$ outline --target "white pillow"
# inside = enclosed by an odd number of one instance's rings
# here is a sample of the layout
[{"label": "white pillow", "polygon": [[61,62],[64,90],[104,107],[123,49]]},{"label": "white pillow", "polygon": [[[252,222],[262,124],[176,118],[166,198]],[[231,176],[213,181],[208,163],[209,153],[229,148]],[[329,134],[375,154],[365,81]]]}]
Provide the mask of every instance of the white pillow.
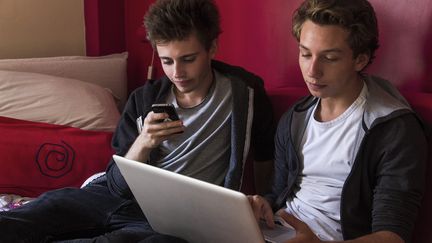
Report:
[{"label": "white pillow", "polygon": [[73,79],[41,74],[25,72],[5,71],[0,71],[0,116],[4,116],[24,120],[71,126],[87,130],[108,131],[113,131],[117,124],[120,115],[112,95],[108,90],[97,85]]},{"label": "white pillow", "polygon": [[18,71],[25,72],[31,72],[52,75],[62,77],[75,79],[96,84],[109,89],[113,92],[114,96],[119,100],[118,104],[120,109],[123,108],[127,98],[127,59],[128,55],[125,51],[124,53],[115,54],[97,57],[75,56],[52,57],[38,58],[10,59],[6,59],[0,60],[0,70]]}]

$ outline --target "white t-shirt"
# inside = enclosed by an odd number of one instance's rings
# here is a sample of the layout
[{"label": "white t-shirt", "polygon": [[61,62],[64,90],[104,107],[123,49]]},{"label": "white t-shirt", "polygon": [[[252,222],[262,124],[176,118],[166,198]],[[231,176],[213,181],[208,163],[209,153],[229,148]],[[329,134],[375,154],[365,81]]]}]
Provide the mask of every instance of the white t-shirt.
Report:
[{"label": "white t-shirt", "polygon": [[[364,84],[360,95],[346,111],[338,117],[333,120],[326,122],[318,122],[312,115],[309,120],[302,139],[299,158],[303,167],[296,182],[296,187],[294,196],[286,201],[287,206],[286,210],[307,224],[317,236],[323,240],[343,240],[340,222],[340,204],[342,188],[347,177],[350,172],[355,156],[355,143],[361,127],[361,123],[367,92],[366,84]],[[316,105],[312,114],[315,114]]]}]

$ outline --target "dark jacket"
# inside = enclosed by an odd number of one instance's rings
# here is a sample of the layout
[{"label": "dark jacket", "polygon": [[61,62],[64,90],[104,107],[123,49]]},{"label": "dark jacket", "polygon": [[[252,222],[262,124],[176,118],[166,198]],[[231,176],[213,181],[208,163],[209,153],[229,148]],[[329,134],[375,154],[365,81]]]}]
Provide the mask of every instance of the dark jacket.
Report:
[{"label": "dark jacket", "polygon": [[[366,83],[369,91],[361,124],[362,128],[353,158],[354,163],[342,189],[340,214],[343,237],[347,240],[382,230],[392,231],[402,237],[405,241],[409,242],[422,197],[425,177],[424,171],[427,158],[427,143],[422,123],[411,109],[406,101],[393,86],[386,81],[373,77],[366,77]],[[306,124],[312,112],[312,107],[319,99],[310,96],[304,98],[295,104],[288,112],[284,114],[279,123],[275,140],[275,178],[272,194],[266,196],[275,210],[284,207],[287,199],[293,192],[293,187],[300,172],[301,166],[298,157],[298,150]],[[337,152],[337,144],[334,151]]]},{"label": "dark jacket", "polygon": [[[232,90],[233,106],[231,130],[231,156],[228,171],[225,177],[224,186],[231,189],[238,190],[241,188],[246,160],[250,151],[254,152],[253,157],[255,161],[259,161],[272,160],[274,155],[274,119],[270,101],[265,92],[262,79],[255,75],[248,72],[241,68],[228,65],[217,61],[212,61],[212,67],[231,81]],[[136,123],[136,119],[141,116],[145,118],[153,103],[163,103],[172,87],[172,84],[167,76],[155,81],[149,81],[143,86],[134,91],[129,98],[118,125],[113,138],[113,146],[117,154],[122,156],[126,154],[138,134]],[[111,192],[115,195],[127,198],[133,196],[124,179],[115,163],[111,161],[108,166],[107,171],[108,186]]]}]

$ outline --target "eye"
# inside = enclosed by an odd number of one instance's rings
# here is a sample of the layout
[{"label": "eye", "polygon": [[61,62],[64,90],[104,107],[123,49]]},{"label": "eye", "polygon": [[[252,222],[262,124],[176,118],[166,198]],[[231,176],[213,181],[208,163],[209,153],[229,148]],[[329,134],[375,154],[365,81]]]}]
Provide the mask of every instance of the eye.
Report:
[{"label": "eye", "polygon": [[311,56],[311,54],[309,53],[300,53],[301,57],[304,58],[310,58]]},{"label": "eye", "polygon": [[183,60],[184,62],[189,63],[194,62],[196,60],[196,56],[186,56],[188,57],[184,57]]},{"label": "eye", "polygon": [[333,55],[326,55],[325,57],[324,55],[324,60],[328,62],[334,62],[338,60],[339,58]]},{"label": "eye", "polygon": [[162,58],[162,64],[165,65],[170,65],[174,62],[170,59],[168,59],[164,58],[163,60]]}]

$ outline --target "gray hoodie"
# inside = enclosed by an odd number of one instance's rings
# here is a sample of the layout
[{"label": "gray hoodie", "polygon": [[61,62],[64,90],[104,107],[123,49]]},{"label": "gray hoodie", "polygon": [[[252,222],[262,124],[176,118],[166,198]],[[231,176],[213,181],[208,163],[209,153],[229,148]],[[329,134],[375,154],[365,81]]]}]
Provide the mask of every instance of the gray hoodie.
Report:
[{"label": "gray hoodie", "polygon": [[[360,122],[362,126],[353,158],[354,164],[343,186],[340,211],[342,231],[345,240],[353,239],[373,232],[385,230],[394,232],[403,238],[406,242],[410,242],[411,235],[420,205],[422,199],[425,176],[424,172],[427,158],[427,142],[423,125],[404,98],[388,81],[376,77],[364,76],[369,92],[366,100],[363,118]],[[283,207],[287,199],[293,191],[293,187],[301,167],[296,149],[301,141],[306,123],[312,113],[313,105],[319,100],[311,95],[302,99],[292,106],[290,110],[284,114],[279,122],[275,140],[275,174],[272,193],[266,196],[275,210]]]}]

